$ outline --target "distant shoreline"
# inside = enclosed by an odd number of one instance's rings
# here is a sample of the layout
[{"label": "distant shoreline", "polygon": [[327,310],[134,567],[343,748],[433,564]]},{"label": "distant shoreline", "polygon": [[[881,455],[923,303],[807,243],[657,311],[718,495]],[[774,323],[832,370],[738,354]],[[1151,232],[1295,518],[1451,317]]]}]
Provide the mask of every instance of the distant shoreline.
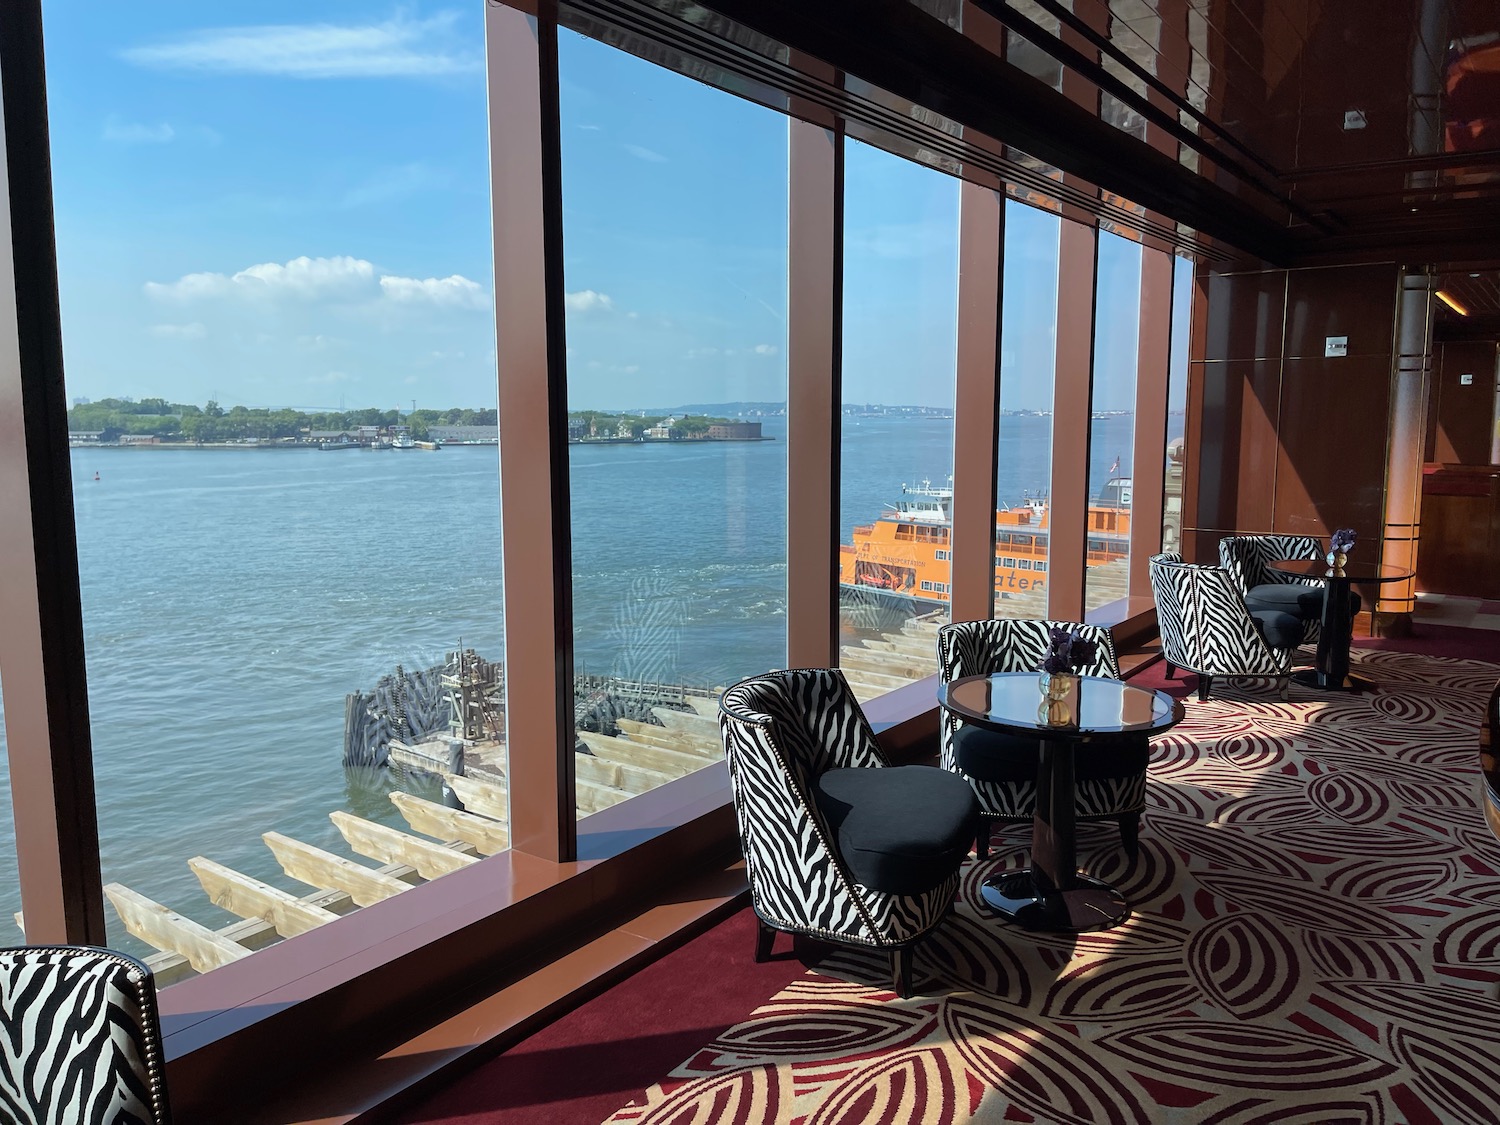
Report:
[{"label": "distant shoreline", "polygon": [[[395,451],[391,446],[351,446],[325,451],[318,444],[309,442],[266,442],[260,443],[238,442],[201,443],[191,442],[142,442],[120,443],[69,442],[69,449],[131,450],[252,451],[317,451],[340,452],[355,448],[367,451]],[[570,439],[567,444],[571,446],[620,445],[684,445],[737,444],[776,441],[774,434],[750,438],[615,438]],[[485,441],[459,441],[442,443],[440,448],[496,448],[500,442],[496,439]]]}]

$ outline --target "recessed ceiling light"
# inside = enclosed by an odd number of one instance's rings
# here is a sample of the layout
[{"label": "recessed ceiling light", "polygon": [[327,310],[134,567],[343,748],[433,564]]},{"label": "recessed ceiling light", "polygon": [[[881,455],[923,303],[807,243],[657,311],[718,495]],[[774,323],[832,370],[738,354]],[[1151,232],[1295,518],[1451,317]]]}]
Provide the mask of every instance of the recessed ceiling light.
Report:
[{"label": "recessed ceiling light", "polygon": [[1469,315],[1469,310],[1455,299],[1442,290],[1437,290],[1435,295],[1452,309],[1460,315],[1465,316]]}]

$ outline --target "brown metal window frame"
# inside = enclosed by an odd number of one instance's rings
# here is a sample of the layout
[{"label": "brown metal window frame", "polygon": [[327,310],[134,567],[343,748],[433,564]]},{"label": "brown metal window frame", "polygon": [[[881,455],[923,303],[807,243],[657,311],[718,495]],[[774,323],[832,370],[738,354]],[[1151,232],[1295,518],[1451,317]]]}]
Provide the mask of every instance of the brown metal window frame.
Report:
[{"label": "brown metal window frame", "polygon": [[[481,988],[529,971],[540,948],[579,940],[665,880],[722,860],[736,843],[725,770],[713,766],[578,822],[573,815],[571,552],[568,500],[556,0],[490,0],[485,10],[493,193],[503,523],[549,496],[550,536],[504,535],[506,653],[552,652],[553,660],[519,661],[508,675],[512,789],[511,850],[162,993],[174,1102],[207,1114],[242,1092],[221,1080],[252,1067],[269,1086],[290,1077],[336,1042],[351,1050],[407,1033],[379,1030],[391,1012],[436,1019]],[[104,929],[53,232],[40,0],[0,5],[0,64],[10,260],[0,274],[0,320],[0,605],[0,653],[28,939],[103,943]],[[789,114],[789,404],[789,619],[789,661],[832,664],[837,640],[836,593],[843,119],[819,96],[800,100],[794,90],[780,107]],[[966,485],[954,535],[954,604],[967,614],[986,615],[993,593],[994,464],[1004,195],[1011,185],[985,164],[997,143],[974,134],[965,143],[986,158],[943,165],[961,178],[959,400],[965,409],[954,452]],[[1077,526],[1075,557],[1051,562],[1053,596],[1075,584],[1081,609],[1085,483],[1056,468],[1069,441],[1087,443],[1089,354],[1063,354],[1062,340],[1092,344],[1094,219],[1066,221],[1059,289],[1058,391],[1079,409],[1054,421],[1054,487]],[[888,748],[897,755],[926,743],[936,731],[933,682],[925,679],[870,703],[866,710]],[[834,85],[842,75],[791,51],[789,64]]]}]

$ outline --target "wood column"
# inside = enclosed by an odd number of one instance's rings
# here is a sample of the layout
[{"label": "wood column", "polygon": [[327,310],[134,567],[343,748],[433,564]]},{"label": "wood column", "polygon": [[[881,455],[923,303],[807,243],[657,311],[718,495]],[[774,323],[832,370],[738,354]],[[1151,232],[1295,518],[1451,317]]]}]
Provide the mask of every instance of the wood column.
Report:
[{"label": "wood column", "polygon": [[562,244],[561,177],[555,0],[538,0],[530,11],[492,3],[485,8],[493,227],[498,385],[510,835],[514,850],[560,863],[575,859],[571,518],[566,429],[566,342]]},{"label": "wood column", "polygon": [[[1381,561],[1385,564],[1416,569],[1421,512],[1424,443],[1427,409],[1432,376],[1432,332],[1435,279],[1423,270],[1408,270],[1402,276],[1396,311],[1396,342],[1391,385]],[[1384,634],[1404,635],[1410,632],[1415,603],[1415,579],[1379,585],[1374,610],[1376,627]]]},{"label": "wood column", "polygon": [[67,419],[53,215],[41,14],[39,0],[0,4],[0,79],[4,124],[0,148],[6,198],[0,214],[0,362],[0,588],[0,666],[21,895],[27,942],[106,944]]},{"label": "wood column", "polygon": [[995,515],[1000,381],[999,377],[1004,193],[987,186],[964,181],[960,190],[959,267],[955,433],[951,611],[952,621],[983,619],[993,616],[995,575]]},{"label": "wood column", "polygon": [[787,658],[790,667],[829,667],[837,662],[841,395],[843,178],[843,134],[836,128],[791,117],[789,121],[788,308],[788,475]]},{"label": "wood column", "polygon": [[1128,596],[1151,599],[1148,558],[1160,549],[1164,507],[1165,458],[1173,303],[1173,255],[1144,245],[1142,256],[1132,479],[1132,491]]},{"label": "wood column", "polygon": [[1084,603],[1086,531],[1097,251],[1097,231],[1092,227],[1064,219],[1060,231],[1050,495],[1048,616],[1056,620],[1083,620]]}]

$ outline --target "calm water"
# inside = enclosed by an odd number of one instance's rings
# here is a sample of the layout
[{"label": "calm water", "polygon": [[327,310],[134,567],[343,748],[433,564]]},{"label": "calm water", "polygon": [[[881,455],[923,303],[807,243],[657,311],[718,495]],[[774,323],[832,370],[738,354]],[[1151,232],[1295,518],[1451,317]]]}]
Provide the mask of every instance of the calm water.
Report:
[{"label": "calm water", "polygon": [[[73,450],[74,477],[104,874],[212,927],[230,920],[207,902],[185,861],[200,854],[295,892],[259,838],[271,829],[344,853],[327,813],[339,807],[384,823],[402,824],[387,798],[391,779],[341,768],[344,695],[395,669],[429,667],[460,643],[494,659],[503,652],[497,450],[478,446],[431,453]],[[784,662],[786,449],[781,419],[769,419],[765,443],[572,447],[576,652],[585,671],[720,685]],[[843,532],[876,516],[905,483],[945,480],[951,461],[951,420],[851,418],[845,428]],[[1008,502],[1046,486],[1050,418],[1005,418],[1002,427],[999,494]],[[8,779],[0,755],[0,907],[6,918],[18,908]],[[1090,469],[1100,482],[1116,454],[1129,473],[1129,418],[1100,421]],[[113,943],[142,953],[106,908]],[[538,508],[536,536],[545,537],[546,513]]]}]

